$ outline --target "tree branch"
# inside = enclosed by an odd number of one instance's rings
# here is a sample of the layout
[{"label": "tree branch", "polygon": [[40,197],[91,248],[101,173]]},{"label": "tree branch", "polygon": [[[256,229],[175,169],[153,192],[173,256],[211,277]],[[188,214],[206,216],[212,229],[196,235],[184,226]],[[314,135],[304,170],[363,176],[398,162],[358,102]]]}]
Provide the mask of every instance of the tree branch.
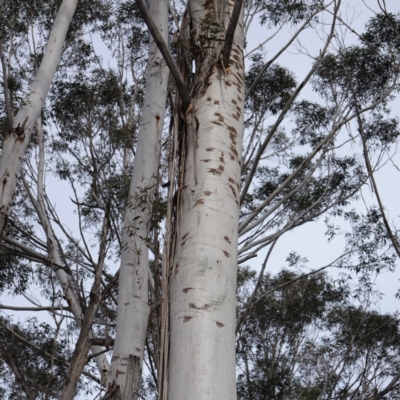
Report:
[{"label": "tree branch", "polygon": [[184,111],[188,109],[191,102],[189,93],[189,89],[184,79],[176,62],[163,39],[157,27],[154,22],[146,5],[143,0],[136,0],[136,3],[143,18],[150,32],[168,67],[173,77],[179,93],[182,100]]},{"label": "tree branch", "polygon": [[224,67],[227,68],[229,64],[229,58],[231,53],[234,36],[235,31],[237,26],[243,4],[243,0],[236,0],[233,8],[232,13],[226,33],[225,38],[225,43],[222,52],[222,58]]}]

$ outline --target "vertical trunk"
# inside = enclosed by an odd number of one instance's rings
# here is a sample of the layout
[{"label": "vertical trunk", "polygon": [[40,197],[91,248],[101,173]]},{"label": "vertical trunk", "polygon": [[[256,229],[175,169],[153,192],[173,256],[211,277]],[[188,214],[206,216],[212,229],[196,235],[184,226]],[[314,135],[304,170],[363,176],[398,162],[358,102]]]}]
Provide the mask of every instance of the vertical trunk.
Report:
[{"label": "vertical trunk", "polygon": [[[196,126],[193,138],[188,137],[185,171],[182,193],[181,215],[178,223],[175,261],[170,282],[170,332],[169,399],[178,400],[231,400],[236,399],[235,346],[235,325],[239,192],[242,143],[244,96],[243,29],[242,12],[234,37],[229,66],[223,68],[217,56],[215,62],[198,64],[197,69],[206,80],[202,89],[192,97],[193,110],[187,113],[187,118],[196,121],[186,125]],[[212,12],[206,10],[210,5],[199,0],[192,0],[191,5],[192,21],[208,21]],[[227,26],[233,3],[220,4],[223,26]]]},{"label": "vertical trunk", "polygon": [[14,194],[24,155],[30,139],[31,134],[37,119],[40,114],[58,65],[61,56],[63,44],[71,21],[76,9],[77,4],[77,0],[64,0],[55,19],[54,25],[49,37],[45,53],[41,64],[31,88],[31,90],[25,102],[14,119],[12,131],[4,138],[3,145],[3,150],[0,159],[0,240],[3,236],[8,214]]},{"label": "vertical trunk", "polygon": [[[128,204],[126,209],[124,221],[123,242],[119,280],[117,331],[108,383],[108,398],[121,399],[136,399],[140,383],[149,313],[148,296],[148,274],[149,260],[146,240],[149,236],[149,224],[151,220],[152,206],[157,183],[157,175],[159,159],[159,149],[166,101],[169,72],[154,42],[150,40],[148,69],[142,119],[139,133]],[[168,3],[164,0],[151,0],[151,13],[166,42],[168,41]]]}]

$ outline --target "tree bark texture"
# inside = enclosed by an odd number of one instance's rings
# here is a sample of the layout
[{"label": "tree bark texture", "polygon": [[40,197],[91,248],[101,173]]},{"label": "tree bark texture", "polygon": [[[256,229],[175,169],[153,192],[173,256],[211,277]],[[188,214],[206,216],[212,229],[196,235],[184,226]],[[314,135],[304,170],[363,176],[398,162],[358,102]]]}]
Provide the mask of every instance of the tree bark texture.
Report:
[{"label": "tree bark texture", "polygon": [[[242,11],[234,36],[228,67],[223,65],[218,55],[214,62],[197,63],[196,73],[205,80],[197,93],[195,84],[192,99],[192,110],[186,113],[187,125],[195,125],[194,135],[187,140],[187,154],[182,192],[182,199],[177,232],[178,238],[175,250],[175,259],[170,282],[170,322],[169,387],[168,398],[172,400],[236,400],[235,343],[235,316],[239,205],[244,99],[243,16]],[[191,20],[204,25],[210,17],[210,4],[195,0],[191,4]],[[220,3],[220,11],[225,29],[229,22],[234,2]]]},{"label": "tree bark texture", "polygon": [[[119,281],[117,330],[110,372],[108,382],[108,398],[119,399],[136,399],[140,383],[147,329],[150,310],[148,303],[148,279],[149,259],[147,242],[152,214],[154,197],[158,184],[157,179],[159,160],[160,143],[164,117],[168,85],[169,71],[154,41],[150,39],[149,58],[144,104],[130,188],[129,199],[124,218],[123,243]],[[152,0],[150,8],[151,14],[165,42],[168,43],[168,3],[164,0]]]},{"label": "tree bark texture", "polygon": [[33,130],[37,119],[41,113],[43,105],[48,93],[56,71],[62,52],[63,45],[69,27],[77,6],[77,0],[64,0],[59,10],[49,37],[45,53],[29,94],[27,98],[14,119],[12,130],[4,139],[3,144],[3,149],[0,160],[0,241],[4,233],[8,215],[20,172],[23,159]]}]

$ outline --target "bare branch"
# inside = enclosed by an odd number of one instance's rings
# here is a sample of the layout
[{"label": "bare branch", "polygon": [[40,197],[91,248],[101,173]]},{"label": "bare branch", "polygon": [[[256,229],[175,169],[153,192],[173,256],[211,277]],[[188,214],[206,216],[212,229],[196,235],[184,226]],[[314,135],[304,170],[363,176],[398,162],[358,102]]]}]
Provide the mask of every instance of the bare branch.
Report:
[{"label": "bare branch", "polygon": [[233,8],[231,17],[226,32],[225,37],[225,41],[224,46],[222,52],[222,61],[225,68],[227,68],[229,64],[229,60],[232,48],[233,41],[236,28],[239,19],[243,4],[243,0],[236,0]]},{"label": "bare branch", "polygon": [[[184,111],[186,111],[191,103],[189,89],[184,79],[176,62],[163,39],[159,31],[157,26],[156,26],[144,1],[142,0],[136,0],[136,3],[143,18],[158,48],[163,56],[166,63],[175,81],[177,88],[182,100]],[[167,27],[163,28],[167,30]]]}]

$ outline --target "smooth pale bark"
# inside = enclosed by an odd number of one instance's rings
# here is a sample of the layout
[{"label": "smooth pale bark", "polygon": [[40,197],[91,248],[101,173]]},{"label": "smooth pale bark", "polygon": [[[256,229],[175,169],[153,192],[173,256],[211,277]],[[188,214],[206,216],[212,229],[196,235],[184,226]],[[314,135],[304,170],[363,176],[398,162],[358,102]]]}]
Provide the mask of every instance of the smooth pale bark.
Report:
[{"label": "smooth pale bark", "polygon": [[64,0],[59,10],[49,37],[45,53],[43,59],[31,88],[30,93],[14,119],[12,132],[8,133],[3,142],[3,149],[0,160],[0,241],[3,236],[8,214],[10,209],[22,163],[29,140],[37,119],[40,114],[55,74],[62,52],[63,45],[69,27],[77,6],[77,0]]},{"label": "smooth pale bark", "polygon": [[[158,171],[160,142],[166,102],[169,72],[155,44],[151,39],[149,49],[149,58],[144,105],[135,158],[130,190],[129,199],[124,218],[123,243],[119,281],[117,328],[110,373],[108,383],[109,397],[117,399],[137,399],[136,392],[140,384],[147,328],[150,309],[148,303],[148,280],[149,256],[145,238],[149,238],[149,225],[151,218],[154,196],[157,186],[156,176]],[[166,43],[168,39],[168,3],[164,0],[152,0],[150,8],[152,16]]]},{"label": "smooth pale bark", "polygon": [[[170,340],[168,398],[172,400],[236,400],[235,349],[235,322],[239,200],[239,189],[241,166],[244,96],[243,26],[241,14],[235,34],[228,68],[223,69],[216,64],[212,69],[205,91],[192,98],[193,111],[198,127],[194,140],[188,140],[184,182],[182,189],[182,209],[177,212],[181,214],[178,230],[179,239],[176,246],[175,263],[170,282]],[[195,0],[191,4],[192,19],[200,22],[206,14],[207,3]],[[232,3],[226,3],[226,8],[232,11]]]}]

